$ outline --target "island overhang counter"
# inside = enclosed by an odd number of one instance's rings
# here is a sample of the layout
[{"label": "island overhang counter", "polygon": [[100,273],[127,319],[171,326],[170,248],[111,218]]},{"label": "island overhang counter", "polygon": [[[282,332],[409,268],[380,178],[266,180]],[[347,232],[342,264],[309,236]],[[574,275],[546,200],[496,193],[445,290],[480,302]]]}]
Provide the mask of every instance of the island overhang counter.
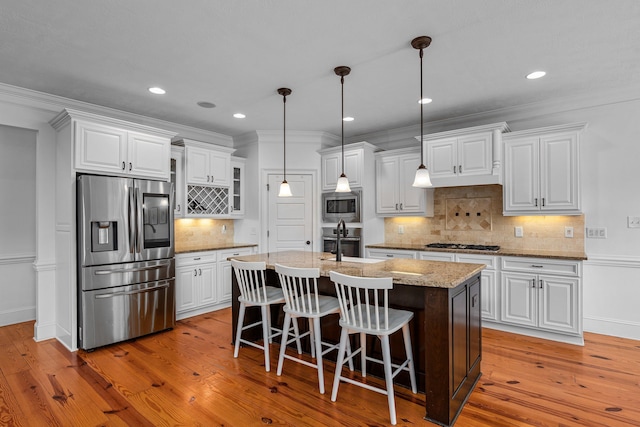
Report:
[{"label": "island overhang counter", "polygon": [[[294,251],[285,251],[229,258],[244,261],[264,261],[267,266],[267,283],[280,287],[274,264],[296,267],[320,269],[319,292],[335,296],[335,288],[329,277],[330,270],[359,277],[393,277],[394,288],[389,294],[391,307],[413,311],[414,315],[410,328],[419,391],[425,393],[426,420],[445,426],[452,426],[481,375],[481,355],[480,274],[485,265],[404,259],[383,260],[376,262],[333,261],[335,256],[329,253]],[[323,322],[322,330],[323,340],[338,342],[340,333],[337,317]],[[239,290],[233,274],[232,316],[232,338],[237,324]],[[404,357],[404,348],[401,336],[391,338],[391,354]],[[272,307],[272,322],[277,325],[282,319],[280,307]],[[408,377],[401,374],[395,379],[397,383],[408,386]],[[377,358],[375,344],[373,340],[368,346]],[[367,368],[374,375],[382,376],[382,372]],[[261,339],[260,333],[256,330],[255,340]],[[257,312],[251,313],[247,316],[258,316]]]}]

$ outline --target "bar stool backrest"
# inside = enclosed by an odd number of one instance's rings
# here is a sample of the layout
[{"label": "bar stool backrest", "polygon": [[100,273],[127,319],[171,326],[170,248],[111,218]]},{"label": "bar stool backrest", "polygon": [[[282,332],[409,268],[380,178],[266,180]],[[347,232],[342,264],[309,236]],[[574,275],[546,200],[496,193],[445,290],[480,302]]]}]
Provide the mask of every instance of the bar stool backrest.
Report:
[{"label": "bar stool backrest", "polygon": [[317,281],[320,276],[319,268],[299,268],[284,266],[276,263],[276,271],[278,274],[285,299],[285,303],[291,311],[301,315],[311,315],[318,314],[320,310]]},{"label": "bar stool backrest", "polygon": [[235,273],[241,295],[240,296],[244,301],[257,304],[267,302],[266,282],[265,278],[266,262],[244,262],[236,260],[231,260],[231,264]]},{"label": "bar stool backrest", "polygon": [[330,278],[335,284],[336,291],[340,305],[341,320],[343,324],[360,329],[367,329],[372,331],[389,329],[389,323],[388,290],[393,288],[392,278],[368,278],[351,276],[331,271]]}]

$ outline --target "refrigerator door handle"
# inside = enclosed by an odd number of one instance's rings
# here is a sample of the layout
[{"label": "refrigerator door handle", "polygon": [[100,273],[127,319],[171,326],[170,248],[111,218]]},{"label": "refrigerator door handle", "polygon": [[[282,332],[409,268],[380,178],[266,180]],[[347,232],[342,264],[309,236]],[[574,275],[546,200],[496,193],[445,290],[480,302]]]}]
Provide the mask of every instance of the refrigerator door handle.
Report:
[{"label": "refrigerator door handle", "polygon": [[135,198],[133,190],[133,187],[128,187],[128,222],[129,222],[128,227],[129,253],[134,253],[135,247],[135,240],[136,236],[135,231],[136,213],[135,202]]},{"label": "refrigerator door handle", "polygon": [[144,214],[142,207],[142,201],[140,197],[140,190],[136,185],[135,190],[135,202],[137,223],[135,228],[136,240],[136,253],[141,254],[141,249],[143,237],[144,218],[141,218]]},{"label": "refrigerator door handle", "polygon": [[127,268],[112,270],[99,270],[95,271],[94,275],[104,275],[115,274],[144,271],[159,269],[170,265],[170,261],[164,261],[155,265],[137,268]]},{"label": "refrigerator door handle", "polygon": [[95,295],[95,299],[100,299],[111,298],[119,296],[123,296],[139,294],[151,292],[156,291],[160,289],[168,288],[170,285],[167,283],[149,288],[131,291],[116,292],[114,293]]}]

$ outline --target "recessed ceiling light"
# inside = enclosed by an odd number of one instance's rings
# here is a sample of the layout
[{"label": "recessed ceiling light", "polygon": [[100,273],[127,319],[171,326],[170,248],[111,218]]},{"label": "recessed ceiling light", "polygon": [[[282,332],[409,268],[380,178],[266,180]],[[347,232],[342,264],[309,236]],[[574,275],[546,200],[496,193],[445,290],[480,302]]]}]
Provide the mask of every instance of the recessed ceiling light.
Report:
[{"label": "recessed ceiling light", "polygon": [[152,93],[155,94],[162,95],[166,93],[167,92],[163,89],[159,87],[151,87],[147,89]]},{"label": "recessed ceiling light", "polygon": [[348,122],[354,121],[354,117],[346,116],[348,117],[344,117],[343,120],[343,121]]},{"label": "recessed ceiling light", "polygon": [[546,72],[542,71],[534,71],[526,76],[527,79],[537,79],[542,77],[546,75]]},{"label": "recessed ceiling light", "polygon": [[432,99],[430,98],[423,98],[417,101],[419,102],[417,103],[422,104],[428,104],[432,102]]},{"label": "recessed ceiling light", "polygon": [[237,113],[233,114],[233,117],[240,119],[242,119],[246,117],[246,115],[242,113]]},{"label": "recessed ceiling light", "polygon": [[216,106],[216,105],[210,102],[202,101],[198,102],[197,101],[197,105],[203,108],[215,108]]}]

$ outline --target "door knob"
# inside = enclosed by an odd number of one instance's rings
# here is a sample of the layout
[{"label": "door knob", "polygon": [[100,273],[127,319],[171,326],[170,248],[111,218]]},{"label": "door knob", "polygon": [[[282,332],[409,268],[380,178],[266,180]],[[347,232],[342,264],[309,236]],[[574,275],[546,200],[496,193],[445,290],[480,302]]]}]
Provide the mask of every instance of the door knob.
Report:
[{"label": "door knob", "polygon": [[311,242],[308,240],[306,242],[307,245],[310,245]]}]

